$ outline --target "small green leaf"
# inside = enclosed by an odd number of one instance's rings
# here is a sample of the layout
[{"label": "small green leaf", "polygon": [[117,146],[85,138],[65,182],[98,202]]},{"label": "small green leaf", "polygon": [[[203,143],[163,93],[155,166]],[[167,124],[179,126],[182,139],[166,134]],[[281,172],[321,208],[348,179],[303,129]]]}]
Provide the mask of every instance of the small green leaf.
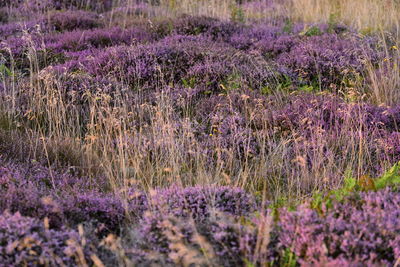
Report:
[{"label": "small green leaf", "polygon": [[281,266],[290,267],[295,267],[297,263],[297,258],[296,256],[291,250],[287,248],[284,252],[282,259]]},{"label": "small green leaf", "polygon": [[0,73],[4,73],[5,75],[10,77],[14,75],[13,74],[12,72],[6,65],[2,64],[0,66]]},{"label": "small green leaf", "polygon": [[307,27],[299,34],[302,36],[308,36],[308,37],[312,36],[321,35],[322,33],[318,26],[313,26],[311,27]]},{"label": "small green leaf", "polygon": [[379,178],[375,180],[375,188],[378,190],[390,185],[400,184],[400,162],[398,162],[390,169],[384,174]]},{"label": "small green leaf", "polygon": [[309,85],[306,85],[299,87],[300,92],[301,91],[308,92],[312,92],[314,91],[314,87]]},{"label": "small green leaf", "polygon": [[283,28],[283,32],[287,33],[291,33],[293,30],[293,22],[289,19],[288,18],[285,22],[285,24]]}]

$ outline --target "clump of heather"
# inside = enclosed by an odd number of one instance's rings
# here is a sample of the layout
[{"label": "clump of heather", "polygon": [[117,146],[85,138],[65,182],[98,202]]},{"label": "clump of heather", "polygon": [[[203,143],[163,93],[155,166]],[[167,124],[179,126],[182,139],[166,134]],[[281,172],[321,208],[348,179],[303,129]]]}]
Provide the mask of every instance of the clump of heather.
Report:
[{"label": "clump of heather", "polygon": [[102,224],[105,232],[115,232],[119,230],[125,217],[125,210],[121,201],[115,197],[99,194],[100,193],[85,192],[85,193],[67,197],[61,200],[63,209],[63,215],[67,221],[72,225],[88,222],[94,222],[98,224]]},{"label": "clump of heather", "polygon": [[152,40],[151,35],[144,31],[138,28],[126,30],[117,27],[109,29],[97,29],[85,31],[78,30],[54,35],[46,36],[44,41],[45,43],[46,49],[53,50],[58,52],[63,51],[80,51],[89,49],[102,48],[112,46],[125,44],[127,45],[144,42]]},{"label": "clump of heather", "polygon": [[51,64],[55,64],[59,63],[64,62],[64,55],[56,52],[46,51],[43,41],[42,35],[36,31],[31,34],[25,34],[17,37],[13,36],[9,38],[0,44],[0,55],[6,59],[6,65],[9,67],[14,67],[20,71],[27,72],[32,66],[36,66],[40,69]]},{"label": "clump of heather", "polygon": [[47,27],[53,30],[58,31],[71,31],[79,29],[86,30],[99,27],[101,24],[99,17],[96,13],[86,11],[82,11],[78,10],[78,11],[55,12],[46,17],[45,21],[47,25]]},{"label": "clump of heather", "polygon": [[[229,169],[230,164],[237,164],[250,160],[257,160],[260,156],[271,157],[276,149],[281,151],[283,164],[280,168],[267,168],[268,177],[278,174],[284,176],[279,179],[290,179],[301,176],[305,179],[315,179],[321,184],[320,175],[324,176],[325,181],[336,187],[341,180],[336,171],[320,173],[322,166],[333,164],[343,170],[349,168],[355,171],[355,165],[347,165],[354,157],[355,149],[364,151],[369,160],[359,161],[365,174],[379,175],[387,166],[396,163],[399,156],[397,152],[398,119],[396,114],[398,107],[378,107],[363,103],[348,103],[336,96],[328,94],[319,95],[309,94],[296,94],[285,99],[283,103],[279,103],[280,99],[275,97],[267,97],[247,91],[217,95],[191,102],[196,107],[192,117],[199,122],[195,129],[196,135],[203,148],[204,153],[208,153],[210,163],[221,162],[219,166]],[[305,190],[309,192],[308,184],[304,181]],[[284,152],[278,149],[284,143]],[[347,160],[338,162],[338,158]]]},{"label": "clump of heather", "polygon": [[42,1],[38,0],[4,0],[3,2],[2,0],[1,6],[14,7],[23,7],[27,8],[42,7],[48,7],[52,6],[52,3],[59,1],[57,0],[46,0]]},{"label": "clump of heather", "polygon": [[312,36],[300,41],[288,51],[279,55],[276,62],[283,68],[283,72],[290,76],[296,75],[298,84],[308,84],[325,89],[333,86],[333,90],[338,86],[345,85],[349,86],[355,83],[348,83],[351,81],[356,81],[365,69],[366,60],[376,61],[378,55],[371,50],[369,46],[362,41],[352,37],[346,38],[341,37],[335,34],[324,34],[319,36]]},{"label": "clump of heather", "polygon": [[71,10],[76,9],[89,9],[101,12],[102,11],[108,10],[112,8],[113,0],[52,0],[25,0],[9,1],[7,0],[2,2],[2,6],[9,6],[13,7],[18,8],[26,12],[42,12],[47,10],[58,9],[67,9]]},{"label": "clump of heather", "polygon": [[[388,108],[375,106],[367,104],[346,103],[340,98],[333,96],[316,96],[309,94],[304,94],[292,98],[283,108],[276,109],[272,112],[272,116],[269,122],[273,135],[283,137],[294,136],[296,145],[292,147],[303,155],[305,160],[304,164],[312,168],[313,164],[317,164],[316,155],[324,154],[326,160],[334,155],[339,155],[343,158],[351,157],[351,149],[345,151],[343,143],[346,144],[352,140],[353,144],[357,144],[358,148],[366,152],[375,164],[371,164],[367,163],[363,164],[363,169],[366,173],[370,172],[376,174],[380,173],[385,167],[388,162],[390,165],[395,163],[398,156],[394,154],[396,150],[392,149],[395,136],[398,131],[397,127],[398,123],[397,112],[398,107]],[[365,142],[359,143],[359,137],[360,133]],[[385,155],[384,151],[390,150],[393,152]],[[390,147],[386,144],[392,139]]]},{"label": "clump of heather", "polygon": [[154,207],[162,211],[165,209],[170,213],[176,216],[183,217],[192,217],[200,220],[209,216],[210,208],[214,208],[220,211],[239,216],[247,214],[253,211],[255,207],[254,199],[243,190],[239,188],[234,188],[226,186],[218,187],[206,187],[200,186],[183,188],[176,186],[172,186],[165,189],[157,190],[151,200]]},{"label": "clump of heather", "polygon": [[210,37],[213,40],[220,41],[224,41],[228,40],[230,36],[240,29],[237,24],[230,22],[224,22],[214,18],[203,16],[189,16],[185,15],[173,21],[172,26],[172,30],[175,34],[184,35],[202,35]]},{"label": "clump of heather", "polygon": [[96,77],[107,77],[135,88],[162,88],[168,85],[183,85],[190,87],[210,88],[219,92],[221,88],[217,86],[221,83],[227,86],[250,86],[256,88],[274,81],[274,74],[268,64],[257,54],[247,55],[220,43],[216,43],[205,37],[186,36],[174,35],[158,42],[145,45],[139,45],[134,47],[122,46],[108,49],[100,53],[95,58],[75,60],[76,64],[70,63],[57,67],[60,69],[64,68],[64,72],[80,70]]},{"label": "clump of heather", "polygon": [[52,4],[54,8],[59,9],[65,8],[68,9],[74,8],[83,9],[89,9],[97,11],[101,11],[110,10],[113,6],[113,1],[111,0],[52,0]]},{"label": "clump of heather", "polygon": [[388,133],[377,140],[377,144],[379,148],[379,157],[383,158],[387,158],[390,162],[399,162],[400,160],[400,131],[395,131],[397,132]]},{"label": "clump of heather", "polygon": [[[221,266],[243,265],[246,261],[255,263],[270,262],[274,259],[273,246],[274,242],[271,242],[270,235],[272,228],[271,217],[248,217],[246,222],[241,221],[239,217],[230,214],[218,212],[213,212],[207,220],[202,222],[198,222],[169,214],[158,215],[157,213],[146,213],[144,218],[143,225],[139,230],[142,237],[138,244],[140,248],[145,249],[151,248],[167,258],[167,262],[178,263],[188,261],[192,263],[208,261],[208,264],[223,265]],[[258,240],[261,241],[263,247],[255,253]],[[191,258],[186,258],[185,254],[193,255]]]},{"label": "clump of heather", "polygon": [[355,261],[359,264],[392,265],[398,260],[400,249],[400,229],[397,223],[400,216],[398,209],[400,202],[400,195],[397,191],[390,188],[376,192],[355,194],[344,202],[337,202],[329,209],[325,208],[322,215],[303,205],[293,212],[284,211],[280,213],[280,228],[279,240],[282,247],[290,249],[296,256],[300,264],[332,265],[339,262],[349,264]]},{"label": "clump of heather", "polygon": [[137,220],[148,207],[147,198],[139,191],[131,192],[131,196],[125,202],[121,198],[114,195],[87,191],[75,195],[65,196],[59,199],[62,209],[62,215],[65,222],[70,225],[73,226],[84,223],[90,223],[98,228],[98,234],[101,236],[107,233],[113,232],[114,233],[120,232],[120,230],[128,218]]},{"label": "clump of heather", "polygon": [[222,161],[227,163],[227,160],[232,158],[243,161],[251,158],[259,154],[262,149],[260,140],[257,140],[257,130],[264,130],[262,134],[268,134],[264,125],[256,125],[256,115],[263,120],[269,121],[267,116],[269,109],[264,107],[267,103],[266,98],[254,92],[244,91],[231,92],[225,95],[215,95],[192,104],[196,107],[194,114],[194,118],[202,122],[198,128],[199,138],[205,148],[211,156],[223,159]]},{"label": "clump of heather", "polygon": [[[37,31],[17,37],[11,37],[4,41],[0,46],[0,53],[9,61],[13,60],[19,69],[26,69],[34,63],[38,65],[40,69],[50,65],[55,65],[65,62],[68,58],[68,53],[77,52],[88,50],[95,50],[117,45],[133,45],[139,43],[146,43],[152,41],[153,37],[150,33],[138,28],[125,30],[118,27],[107,29],[76,30],[69,32],[43,34]],[[86,54],[94,54],[98,52],[93,52],[86,51]]]},{"label": "clump of heather", "polygon": [[157,190],[153,195],[150,201],[150,212],[145,213],[144,217],[140,223],[141,227],[139,234],[145,241],[145,246],[155,246],[156,250],[163,253],[170,252],[168,236],[166,232],[171,219],[177,222],[185,220],[191,223],[183,225],[181,236],[189,242],[198,227],[207,227],[203,232],[209,234],[211,224],[210,221],[213,217],[216,211],[238,216],[249,214],[255,209],[255,203],[253,198],[241,189],[224,186],[225,187],[199,187],[201,186],[181,188],[176,186],[173,186],[165,189]]},{"label": "clump of heather", "polygon": [[[111,193],[102,193],[91,184],[67,173],[62,173],[52,172],[38,164],[26,167],[22,165],[14,164],[15,165],[8,164],[0,170],[0,191],[3,196],[0,201],[0,212],[7,210],[11,212],[18,212],[25,216],[35,217],[41,219],[47,217],[49,222],[50,227],[59,229],[63,225],[67,225],[75,227],[79,224],[87,223],[91,223],[100,229],[98,235],[103,235],[110,232],[118,232],[128,217],[136,221],[143,213],[148,208],[147,199],[141,191],[132,188],[124,198]],[[107,187],[103,183],[101,187]]]},{"label": "clump of heather", "polygon": [[61,32],[79,30],[87,30],[99,27],[102,25],[97,14],[84,11],[66,11],[64,12],[53,12],[47,16],[25,21],[10,22],[5,24],[0,25],[0,31],[1,35],[0,37],[3,41],[12,36],[20,38],[24,33],[35,34],[41,33],[44,34],[48,34],[54,31]]},{"label": "clump of heather", "polygon": [[[318,95],[310,94],[299,94],[290,98],[283,110],[278,110],[274,111],[274,117],[271,123],[275,126],[279,126],[282,130],[301,127],[303,122],[305,128],[310,128],[318,126],[326,130],[328,130],[345,122],[351,123],[353,128],[358,124],[363,127],[362,130],[371,130],[374,128],[385,131],[392,132],[397,131],[399,122],[398,110],[398,106],[392,107],[376,106],[364,103],[349,103],[338,97],[330,94],[322,94]],[[304,123],[306,119],[310,122]]]},{"label": "clump of heather", "polygon": [[[175,81],[180,79],[191,65],[195,64],[196,60],[200,60],[205,57],[203,52],[206,46],[196,42],[199,38],[180,36],[175,36],[164,40],[159,43],[134,47],[122,46],[106,50],[100,54],[95,58],[83,62],[83,68],[77,64],[71,68],[67,69],[67,71],[81,70],[93,75],[98,76],[117,78],[128,84],[144,87],[160,85],[162,76],[168,81]],[[202,38],[201,41],[206,41]]]},{"label": "clump of heather", "polygon": [[231,37],[228,41],[228,43],[237,48],[243,50],[247,50],[253,48],[260,42],[268,44],[269,42],[272,47],[277,40],[281,35],[285,36],[282,31],[282,27],[265,24],[261,24],[259,25],[255,25],[243,27],[231,36]]},{"label": "clump of heather", "polygon": [[273,59],[274,58],[282,53],[290,51],[295,46],[299,45],[300,41],[305,40],[312,36],[319,36],[330,32],[330,28],[323,24],[309,25],[301,23],[291,24],[279,22],[278,24],[269,24],[265,23],[253,24],[241,27],[235,32],[230,37],[227,41],[229,44],[239,49],[246,50],[258,50],[266,56]]},{"label": "clump of heather", "polygon": [[228,43],[239,49],[246,50],[257,50],[267,58],[276,62],[281,74],[285,75],[291,79],[293,84],[300,85],[310,85],[318,88],[327,89],[331,87],[335,90],[340,86],[349,86],[353,85],[365,71],[367,62],[375,62],[380,58],[379,53],[373,50],[373,46],[377,44],[375,40],[366,38],[362,39],[350,33],[330,33],[343,30],[332,28],[326,25],[313,25],[309,26],[304,24],[286,25],[275,25],[261,24],[242,28],[231,36]]},{"label": "clump of heather", "polygon": [[35,21],[28,21],[26,22],[12,22],[0,25],[0,40],[5,41],[10,37],[12,36],[16,36],[20,38],[23,34],[23,32],[33,33],[36,32],[37,28],[44,25],[39,22]]},{"label": "clump of heather", "polygon": [[19,265],[23,266],[50,265],[58,265],[62,264],[68,266],[73,266],[81,263],[80,261],[88,262],[90,254],[88,247],[77,232],[66,229],[62,229],[58,231],[48,229],[46,223],[33,218],[21,216],[19,213],[11,214],[6,212],[0,215],[0,259],[2,265]]},{"label": "clump of heather", "polygon": [[1,192],[3,197],[0,202],[0,206],[1,212],[8,210],[12,212],[20,212],[24,215],[39,217],[46,215],[48,211],[51,212],[51,207],[49,207],[49,211],[41,202],[42,192],[38,189],[34,182],[27,180],[22,179],[20,173],[16,172],[12,172],[6,168],[2,168],[1,173]]},{"label": "clump of heather", "polygon": [[47,170],[38,164],[24,167],[18,164],[6,164],[2,163],[3,166],[0,173],[1,186],[0,191],[3,196],[0,201],[0,212],[7,210],[14,213],[18,212],[23,215],[42,219],[46,217],[49,219],[49,226],[59,228],[62,223],[62,213],[61,206],[51,199],[55,192],[53,191],[55,186],[62,186],[68,188],[68,175],[56,175],[56,180],[52,179],[52,174]]},{"label": "clump of heather", "polygon": [[[395,108],[377,107],[365,104],[347,103],[338,97],[331,95],[298,94],[287,98],[281,105],[278,98],[265,96],[247,91],[238,92],[212,96],[195,102],[194,119],[201,122],[196,128],[199,140],[206,150],[218,160],[222,158],[224,163],[229,163],[229,159],[242,160],[257,159],[260,155],[269,156],[274,147],[285,141],[287,145],[285,157],[292,159],[285,162],[288,171],[294,172],[296,157],[304,159],[302,163],[304,168],[317,171],[323,165],[337,157],[342,158],[352,157],[354,151],[350,148],[344,149],[348,141],[358,145],[367,152],[377,165],[362,165],[365,171],[379,172],[385,166],[385,162],[391,164],[395,163],[395,137],[397,131],[396,127],[398,123]],[[368,143],[358,143],[360,133]],[[384,145],[385,140],[393,140],[390,146]],[[383,154],[389,150],[393,151],[389,157]]]}]

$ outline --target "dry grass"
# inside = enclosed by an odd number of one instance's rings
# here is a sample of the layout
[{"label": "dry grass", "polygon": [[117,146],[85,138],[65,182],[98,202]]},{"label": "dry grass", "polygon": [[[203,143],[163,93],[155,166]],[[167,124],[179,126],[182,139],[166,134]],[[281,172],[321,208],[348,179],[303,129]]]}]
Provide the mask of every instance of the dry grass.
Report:
[{"label": "dry grass", "polygon": [[[58,164],[70,166],[91,177],[102,175],[108,178],[111,189],[117,192],[134,184],[148,190],[155,187],[173,184],[180,184],[184,186],[199,184],[227,184],[241,187],[253,191],[266,190],[268,199],[299,199],[315,190],[323,190],[338,186],[346,171],[353,170],[357,176],[363,175],[362,168],[370,163],[370,153],[363,137],[358,134],[356,129],[351,128],[351,123],[344,122],[340,134],[333,144],[323,138],[322,130],[314,132],[309,139],[313,146],[321,148],[314,151],[312,169],[307,165],[305,151],[301,148],[302,136],[293,130],[286,138],[277,138],[267,131],[258,133],[256,137],[261,146],[268,148],[255,158],[236,159],[234,149],[226,151],[227,158],[218,158],[210,165],[209,155],[202,153],[201,144],[196,140],[194,130],[188,119],[179,121],[181,126],[177,129],[173,105],[167,96],[160,94],[156,105],[145,104],[139,97],[133,106],[127,95],[119,94],[110,102],[110,96],[102,92],[85,94],[87,101],[87,122],[79,116],[81,106],[75,106],[62,96],[62,91],[56,77],[42,77],[41,82],[31,82],[27,117],[35,134],[28,135],[29,143],[35,157],[45,156],[49,164]],[[323,147],[330,147],[343,158],[339,161],[336,154],[329,156],[324,154]],[[267,117],[263,123],[266,128],[268,123]],[[135,126],[137,121],[142,122],[139,127]],[[216,152],[225,149],[216,147]],[[296,158],[292,162],[287,158]]]},{"label": "dry grass", "polygon": [[288,13],[293,20],[298,21],[302,21],[311,23],[320,22],[328,22],[333,20],[344,23],[362,32],[370,33],[379,30],[390,30],[398,33],[400,29],[400,3],[395,0],[317,0],[291,0]]},{"label": "dry grass", "polygon": [[194,15],[205,15],[213,17],[218,17],[222,19],[229,19],[231,14],[231,8],[234,4],[234,0],[221,0],[223,1],[215,0],[201,0],[197,1],[185,0],[161,0],[161,5],[165,8],[163,8],[167,13],[166,15],[172,14],[177,15],[184,13]]},{"label": "dry grass", "polygon": [[392,38],[390,45],[386,41],[387,38],[382,38],[385,48],[385,57],[383,61],[379,62],[377,66],[371,63],[368,64],[366,80],[367,79],[368,83],[365,89],[371,97],[371,101],[376,104],[390,106],[400,102],[400,71],[399,67],[400,61],[399,41],[398,38]]},{"label": "dry grass", "polygon": [[[396,0],[294,0],[278,0],[272,5],[267,1],[260,1],[260,4],[241,10],[245,21],[268,19],[270,21],[276,18],[288,17],[293,21],[297,21],[309,23],[325,23],[340,22],[350,26],[364,33],[371,33],[378,30],[388,30],[398,34],[400,30],[400,3]],[[187,0],[160,0],[162,13],[158,15],[171,16],[175,16],[183,13],[194,15],[203,15],[220,18],[226,20],[231,19],[235,12],[238,12],[238,6],[235,0],[201,0],[197,1]]]}]

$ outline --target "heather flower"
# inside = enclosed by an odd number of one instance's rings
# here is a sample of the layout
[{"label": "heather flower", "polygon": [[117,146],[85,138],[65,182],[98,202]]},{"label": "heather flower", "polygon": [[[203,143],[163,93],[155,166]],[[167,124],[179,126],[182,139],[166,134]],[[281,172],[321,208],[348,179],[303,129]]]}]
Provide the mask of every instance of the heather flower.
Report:
[{"label": "heather flower", "polygon": [[67,61],[68,57],[71,52],[77,52],[86,50],[86,54],[93,55],[95,50],[111,46],[124,44],[129,45],[143,42],[144,43],[154,40],[152,35],[139,28],[125,30],[118,27],[108,29],[76,30],[71,32],[42,34],[36,31],[29,34],[24,34],[23,37],[11,37],[0,44],[0,53],[8,59],[12,58],[18,68],[22,69],[30,67],[30,61],[27,55],[29,53],[34,53],[34,56],[37,58],[39,67],[43,68],[50,65],[56,65]]}]

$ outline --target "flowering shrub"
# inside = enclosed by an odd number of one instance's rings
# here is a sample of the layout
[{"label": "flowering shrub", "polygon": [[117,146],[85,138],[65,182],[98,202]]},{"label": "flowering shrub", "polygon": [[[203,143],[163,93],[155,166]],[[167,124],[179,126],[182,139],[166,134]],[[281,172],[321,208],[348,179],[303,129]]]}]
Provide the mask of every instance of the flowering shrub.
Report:
[{"label": "flowering shrub", "polygon": [[72,31],[78,29],[90,29],[95,28],[101,26],[101,24],[98,15],[95,13],[84,11],[67,11],[63,12],[57,12],[53,13],[45,19],[47,26],[48,27],[57,31]]},{"label": "flowering shrub", "polygon": [[[182,188],[175,186],[168,188],[155,191],[151,201],[154,211],[147,212],[140,223],[141,227],[138,234],[145,240],[145,246],[152,246],[162,253],[170,252],[168,235],[164,232],[177,223],[177,221],[171,217],[177,217],[178,222],[182,219],[190,222],[182,225],[181,233],[186,242],[191,243],[191,239],[196,230],[195,225],[206,228],[202,230],[205,234],[209,235],[211,230],[210,216],[213,217],[216,210],[219,212],[223,212],[237,216],[249,214],[255,209],[255,203],[253,199],[241,189],[228,187],[192,187]],[[193,218],[194,224],[190,223]],[[232,238],[239,238],[237,235]],[[222,243],[226,240],[220,240]]]},{"label": "flowering shrub", "polygon": [[296,212],[281,212],[280,221],[281,232],[279,238],[281,245],[291,249],[298,258],[300,264],[327,264],[332,265],[338,262],[350,263],[356,261],[360,264],[391,265],[399,258],[400,241],[399,237],[400,229],[396,222],[400,215],[397,208],[400,202],[399,193],[390,189],[386,189],[377,192],[361,193],[350,198],[344,203],[335,203],[332,209],[325,211],[323,217],[315,211],[305,207],[300,207]]},{"label": "flowering shrub", "polygon": [[124,30],[120,28],[112,28],[110,29],[98,29],[87,31],[75,31],[58,34],[51,36],[49,36],[45,39],[46,49],[53,50],[58,52],[63,51],[80,51],[95,48],[104,48],[109,46],[127,44],[127,45],[139,42],[151,41],[151,36],[147,33],[139,29]]},{"label": "flowering shrub", "polygon": [[100,21],[97,14],[83,11],[66,11],[64,12],[59,12],[53,13],[43,18],[39,18],[28,21],[20,22],[12,22],[0,25],[0,38],[4,40],[11,36],[16,35],[16,37],[20,37],[24,31],[31,34],[36,34],[39,32],[50,33],[53,31],[71,31],[80,29],[82,30],[86,30],[94,28],[101,26]]},{"label": "flowering shrub", "polygon": [[79,257],[78,250],[84,253],[83,257],[89,258],[89,249],[81,245],[80,238],[77,232],[65,229],[58,231],[47,229],[43,222],[33,218],[21,216],[19,213],[11,214],[6,212],[0,215],[0,260],[2,265],[24,265],[28,266],[41,265],[56,265],[63,264],[68,266],[72,266],[76,264],[75,257]]},{"label": "flowering shrub", "polygon": [[282,31],[281,27],[277,26],[273,26],[263,24],[247,27],[242,28],[231,36],[231,37],[228,41],[228,43],[235,47],[239,49],[246,50],[253,48],[255,44],[259,42],[268,43],[272,43],[277,41],[275,40],[282,35]]},{"label": "flowering shrub", "polygon": [[344,39],[335,34],[325,34],[320,36],[312,36],[300,42],[287,52],[280,55],[277,59],[277,63],[287,69],[289,73],[291,72],[295,73],[301,83],[315,84],[324,88],[328,88],[331,84],[340,85],[346,79],[355,79],[365,68],[366,60],[376,60],[377,55],[368,48],[362,41],[352,38],[348,38]]},{"label": "flowering shrub", "polygon": [[23,31],[30,32],[34,32],[38,28],[36,27],[43,25],[39,22],[35,21],[29,21],[24,23],[18,22],[12,22],[5,24],[0,25],[0,40],[4,41],[8,38],[15,35],[20,35],[18,36],[19,38],[21,34],[22,36]]},{"label": "flowering shrub", "polygon": [[[303,24],[295,24],[290,31],[285,30],[285,26],[272,26],[261,24],[261,25],[244,28],[238,31],[231,36],[228,43],[239,49],[249,50],[256,50],[268,58],[276,61],[282,74],[290,76],[295,84],[309,84],[326,89],[332,84],[339,86],[348,79],[356,79],[358,75],[362,74],[365,69],[365,62],[370,61],[375,62],[380,57],[378,53],[370,48],[377,42],[372,39],[360,39],[351,34],[335,34],[329,33],[329,28],[325,25],[307,26]],[[319,34],[310,34],[312,28]]]},{"label": "flowering shrub", "polygon": [[112,0],[61,0],[52,0],[53,4],[55,8],[74,8],[87,9],[89,8],[93,10],[101,11],[108,10],[112,8],[113,2]]},{"label": "flowering shrub", "polygon": [[[2,168],[0,174],[0,191],[3,196],[0,201],[0,212],[7,210],[14,212],[18,212],[25,216],[29,216],[41,219],[48,217],[50,227],[55,228],[60,228],[63,224],[67,224],[71,226],[76,226],[83,223],[90,222],[102,227],[102,234],[109,232],[118,232],[125,219],[127,214],[138,219],[147,208],[147,199],[140,191],[132,189],[130,193],[137,196],[124,203],[121,198],[112,194],[100,193],[89,189],[90,185],[83,181],[67,174],[56,174],[53,180],[48,170],[40,166],[34,166],[30,169],[24,167],[20,165],[12,165],[7,167]],[[23,173],[30,170],[30,176]],[[55,188],[61,188],[58,193]]]},{"label": "flowering shrub", "polygon": [[223,41],[228,40],[231,35],[239,29],[238,25],[228,22],[223,22],[217,19],[204,16],[183,16],[173,21],[173,33],[180,35],[202,35],[210,37],[212,40],[216,40]]},{"label": "flowering shrub", "polygon": [[[268,111],[263,106],[266,102],[259,94],[246,91],[241,91],[237,89],[237,92],[231,92],[226,95],[216,95],[197,102],[196,107],[195,118],[202,123],[197,128],[199,133],[201,142],[210,154],[214,156],[217,149],[218,151],[218,156],[225,160],[232,158],[240,160],[246,160],[260,153],[261,145],[257,140],[257,134],[255,122],[253,115],[258,114],[262,116],[262,120],[269,121],[264,115]],[[263,133],[268,134],[265,130]]]},{"label": "flowering shrub", "polygon": [[64,72],[79,70],[95,76],[108,77],[136,88],[159,88],[167,84],[173,84],[212,89],[216,91],[220,90],[218,84],[228,82],[233,77],[237,79],[236,84],[242,82],[244,86],[250,86],[256,88],[269,83],[274,79],[272,69],[259,55],[246,55],[228,47],[215,43],[204,37],[194,37],[174,35],[153,44],[141,45],[134,47],[120,46],[103,51],[94,58],[89,59],[81,58],[67,63],[63,66],[58,66],[59,70],[64,68]]},{"label": "flowering shrub", "polygon": [[43,68],[49,65],[66,62],[69,53],[82,51],[86,54],[93,54],[94,52],[84,51],[103,48],[111,46],[125,44],[129,45],[143,42],[143,44],[152,40],[152,35],[140,29],[132,29],[126,30],[116,27],[109,29],[75,30],[75,31],[60,33],[43,35],[37,31],[29,35],[25,35],[17,37],[11,37],[4,41],[0,46],[0,53],[7,58],[12,58],[18,68],[23,69],[29,67],[32,60],[27,55],[27,54],[36,59],[40,68]]},{"label": "flowering shrub", "polygon": [[151,199],[154,206],[162,211],[164,209],[175,216],[184,217],[191,217],[201,220],[201,219],[209,216],[210,207],[214,208],[220,211],[229,213],[238,216],[247,214],[255,209],[254,199],[241,189],[224,186],[225,187],[201,187],[201,186],[181,188],[176,186],[173,186],[165,189],[161,189],[154,193],[154,197]]},{"label": "flowering shrub", "polygon": [[58,201],[61,203],[63,219],[72,226],[88,222],[95,223],[100,228],[100,232],[97,234],[103,235],[110,232],[119,232],[125,221],[126,215],[135,216],[131,218],[139,218],[148,207],[146,197],[139,192],[135,192],[140,195],[125,203],[119,198],[110,194],[104,194],[93,192],[86,192],[72,196],[68,196]]},{"label": "flowering shrub", "polygon": [[[339,98],[330,96],[316,96],[309,94],[304,94],[292,98],[286,106],[280,109],[274,110],[268,123],[273,130],[274,135],[285,136],[289,134],[303,137],[298,140],[297,145],[304,144],[305,154],[310,153],[312,154],[313,148],[318,149],[330,150],[329,145],[333,148],[335,143],[343,137],[349,137],[356,134],[355,129],[367,140],[366,149],[375,158],[375,162],[389,160],[390,164],[394,164],[398,155],[394,156],[395,150],[395,137],[398,131],[396,125],[400,122],[397,113],[398,107],[379,107],[367,104],[350,104],[345,102]],[[327,147],[317,140],[319,136],[324,136]],[[333,150],[332,153],[342,153],[339,151]],[[387,152],[392,151],[384,156],[383,150]],[[369,166],[364,168],[371,171]]]},{"label": "flowering shrub", "polygon": [[[166,214],[160,215],[157,213],[146,213],[144,218],[143,225],[139,230],[142,241],[138,243],[145,249],[150,248],[169,257],[169,261],[176,262],[185,261],[184,253],[195,256],[186,260],[195,262],[203,260],[204,252],[209,256],[208,260],[222,266],[243,265],[246,261],[259,262],[270,262],[274,259],[273,248],[269,243],[269,239],[271,222],[270,217],[256,218],[248,219],[245,226],[236,216],[217,212],[202,222],[196,222]],[[261,235],[266,239],[262,251],[254,259],[254,250],[256,246],[257,238]],[[175,253],[182,257],[174,257]],[[265,227],[260,227],[263,223]]]}]

